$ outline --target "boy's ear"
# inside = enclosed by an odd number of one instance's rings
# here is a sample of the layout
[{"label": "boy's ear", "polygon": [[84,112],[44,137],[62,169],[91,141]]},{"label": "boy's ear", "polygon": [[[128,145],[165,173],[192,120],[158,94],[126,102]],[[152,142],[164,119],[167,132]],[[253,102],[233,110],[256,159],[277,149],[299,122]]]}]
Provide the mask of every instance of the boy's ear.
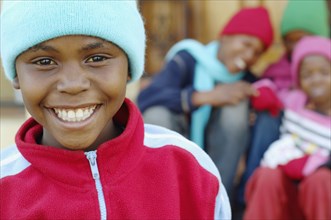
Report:
[{"label": "boy's ear", "polygon": [[13,79],[12,84],[12,86],[16,89],[20,89],[19,80],[17,76]]}]

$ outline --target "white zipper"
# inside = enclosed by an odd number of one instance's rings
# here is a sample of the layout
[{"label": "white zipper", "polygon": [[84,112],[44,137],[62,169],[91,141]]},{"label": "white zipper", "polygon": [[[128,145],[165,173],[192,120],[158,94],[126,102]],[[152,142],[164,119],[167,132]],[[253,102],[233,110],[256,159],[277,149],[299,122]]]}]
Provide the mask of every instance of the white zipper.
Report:
[{"label": "white zipper", "polygon": [[106,220],[107,218],[107,214],[105,200],[103,192],[98,169],[97,160],[96,161],[97,156],[96,151],[90,151],[84,153],[89,161],[90,166],[92,175],[94,180],[95,180],[95,183],[98,196],[99,206],[101,218],[102,220]]}]

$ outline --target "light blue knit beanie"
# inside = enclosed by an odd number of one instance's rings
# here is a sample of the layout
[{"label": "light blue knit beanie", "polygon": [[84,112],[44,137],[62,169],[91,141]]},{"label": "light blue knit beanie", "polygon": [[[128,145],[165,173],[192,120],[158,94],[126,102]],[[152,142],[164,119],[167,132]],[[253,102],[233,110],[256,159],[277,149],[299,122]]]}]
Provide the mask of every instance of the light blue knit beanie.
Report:
[{"label": "light blue knit beanie", "polygon": [[16,0],[4,0],[2,5],[1,16],[1,56],[5,74],[9,80],[13,80],[16,75],[15,64],[16,58],[23,52],[33,46],[40,43],[60,36],[69,35],[85,35],[98,37],[104,39],[113,43],[120,47],[128,56],[131,78],[131,82],[139,79],[143,72],[145,56],[145,32],[144,25],[135,0],[34,0],[24,0],[20,1]]}]

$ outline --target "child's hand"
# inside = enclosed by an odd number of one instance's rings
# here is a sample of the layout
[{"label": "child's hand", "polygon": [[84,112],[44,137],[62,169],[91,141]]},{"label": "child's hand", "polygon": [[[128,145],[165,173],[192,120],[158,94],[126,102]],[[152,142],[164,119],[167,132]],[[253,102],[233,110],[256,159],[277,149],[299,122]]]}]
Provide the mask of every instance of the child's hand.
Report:
[{"label": "child's hand", "polygon": [[213,102],[209,103],[213,106],[234,105],[251,96],[255,96],[259,94],[258,93],[256,89],[249,83],[243,81],[239,81],[231,84],[220,84],[216,85],[214,89],[210,92],[211,100]]},{"label": "child's hand", "polygon": [[286,164],[285,165],[281,165],[280,168],[283,170],[287,177],[288,177],[294,180],[302,180],[304,177],[303,170],[307,161],[309,157],[308,155],[304,155],[304,156],[294,159],[290,161]]},{"label": "child's hand", "polygon": [[269,111],[269,113],[273,116],[277,116],[284,106],[272,89],[264,86],[265,87],[260,87],[257,89],[259,94],[258,96],[251,97],[251,103],[253,108],[258,111]]}]

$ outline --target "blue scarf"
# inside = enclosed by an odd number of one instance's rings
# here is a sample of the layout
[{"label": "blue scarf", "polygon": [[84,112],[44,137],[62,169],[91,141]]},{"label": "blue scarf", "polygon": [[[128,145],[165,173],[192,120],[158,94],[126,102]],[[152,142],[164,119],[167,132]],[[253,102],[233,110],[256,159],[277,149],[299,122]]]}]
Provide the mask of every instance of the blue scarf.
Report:
[{"label": "blue scarf", "polygon": [[[219,61],[217,57],[218,49],[220,45],[216,40],[212,42],[207,45],[204,45],[197,41],[192,39],[188,39],[180,42],[174,45],[169,51],[166,56],[166,60],[169,60],[175,56],[179,51],[184,50],[188,52],[193,56],[196,61],[195,73],[194,74],[193,87],[198,91],[209,91],[213,89],[216,83],[222,82],[223,83],[231,83],[240,80],[245,74],[242,72],[235,74],[231,74],[227,69],[224,64]],[[209,119],[212,107],[208,105],[205,105],[200,107],[192,113],[192,120],[191,125],[190,136],[191,140],[203,148],[204,144],[204,131]]]}]

